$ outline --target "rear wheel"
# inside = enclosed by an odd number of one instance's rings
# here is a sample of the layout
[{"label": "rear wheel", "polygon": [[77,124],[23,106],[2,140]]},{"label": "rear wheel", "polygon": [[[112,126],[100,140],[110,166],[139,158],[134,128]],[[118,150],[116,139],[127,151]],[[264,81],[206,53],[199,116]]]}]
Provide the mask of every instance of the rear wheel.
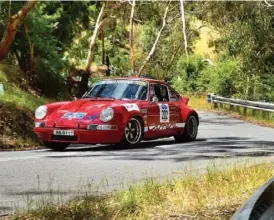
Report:
[{"label": "rear wheel", "polygon": [[69,145],[69,143],[65,143],[51,142],[44,142],[44,145],[48,148],[52,149],[56,151],[64,151]]},{"label": "rear wheel", "polygon": [[175,140],[179,142],[188,141],[192,141],[196,139],[198,132],[198,121],[196,117],[192,115],[188,118],[188,119],[185,126],[183,134],[181,135],[174,136]]},{"label": "rear wheel", "polygon": [[143,136],[144,130],[143,126],[140,120],[136,118],[132,118],[128,123],[125,129],[124,134],[123,140],[121,144],[118,145],[120,145],[128,147],[133,147],[139,145],[141,141]]}]

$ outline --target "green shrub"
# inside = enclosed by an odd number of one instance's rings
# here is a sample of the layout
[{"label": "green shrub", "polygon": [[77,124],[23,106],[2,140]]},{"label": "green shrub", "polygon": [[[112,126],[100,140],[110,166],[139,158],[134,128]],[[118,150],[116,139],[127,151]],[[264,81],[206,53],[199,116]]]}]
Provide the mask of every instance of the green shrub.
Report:
[{"label": "green shrub", "polygon": [[238,63],[234,60],[227,60],[222,62],[216,63],[213,65],[209,66],[203,70],[197,79],[197,86],[199,91],[214,93],[223,96],[231,97],[232,96],[236,93],[236,87],[238,82],[237,77],[238,72],[239,74],[239,70]]},{"label": "green shrub", "polygon": [[[197,56],[191,56],[187,58],[182,57],[177,64],[177,74],[173,78],[172,82],[174,87],[181,93],[186,92],[200,92],[204,93],[207,92],[229,97],[236,96],[240,93],[240,94],[244,94],[241,89],[244,87],[245,80],[242,79],[243,75],[240,69],[239,64],[236,60],[232,59],[225,59],[221,61],[213,63],[215,65],[210,65],[209,63],[204,61],[201,57]],[[255,83],[252,84],[255,85]]]},{"label": "green shrub", "polygon": [[200,56],[193,55],[189,57],[181,57],[178,62],[176,68],[176,75],[173,79],[172,82],[175,88],[180,92],[194,92],[198,90],[197,85],[197,80],[201,72],[207,65]]}]

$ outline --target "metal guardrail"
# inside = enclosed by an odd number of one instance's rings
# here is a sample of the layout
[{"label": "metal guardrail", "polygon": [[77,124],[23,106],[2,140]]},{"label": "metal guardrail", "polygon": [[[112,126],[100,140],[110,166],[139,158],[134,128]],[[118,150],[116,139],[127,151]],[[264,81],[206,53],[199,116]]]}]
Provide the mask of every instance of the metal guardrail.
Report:
[{"label": "metal guardrail", "polygon": [[274,113],[274,103],[263,102],[251,101],[237,99],[231,98],[227,98],[219,96],[213,94],[209,94],[208,93],[207,98],[208,103],[213,103],[211,104],[218,103],[235,106],[247,108],[257,110],[265,111]]}]

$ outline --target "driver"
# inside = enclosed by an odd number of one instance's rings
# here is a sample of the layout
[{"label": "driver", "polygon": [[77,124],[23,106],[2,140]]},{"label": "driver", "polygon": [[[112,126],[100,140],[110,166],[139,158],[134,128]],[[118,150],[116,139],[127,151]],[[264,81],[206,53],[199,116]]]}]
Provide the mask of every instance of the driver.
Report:
[{"label": "driver", "polygon": [[167,96],[167,89],[165,87],[161,86],[160,88],[162,99],[162,101],[168,101]]}]

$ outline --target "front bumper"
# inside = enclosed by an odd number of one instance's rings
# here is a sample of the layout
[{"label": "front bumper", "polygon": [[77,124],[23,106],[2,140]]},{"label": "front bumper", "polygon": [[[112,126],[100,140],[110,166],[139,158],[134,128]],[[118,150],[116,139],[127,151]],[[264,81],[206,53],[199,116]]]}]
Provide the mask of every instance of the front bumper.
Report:
[{"label": "front bumper", "polygon": [[[115,130],[95,130],[79,129],[61,128],[39,127],[35,127],[34,130],[40,140],[50,142],[63,142],[79,144],[110,144],[119,143],[121,142],[123,137],[124,131],[123,129]],[[64,136],[54,135],[54,130],[73,130],[74,132],[74,136]]]}]

